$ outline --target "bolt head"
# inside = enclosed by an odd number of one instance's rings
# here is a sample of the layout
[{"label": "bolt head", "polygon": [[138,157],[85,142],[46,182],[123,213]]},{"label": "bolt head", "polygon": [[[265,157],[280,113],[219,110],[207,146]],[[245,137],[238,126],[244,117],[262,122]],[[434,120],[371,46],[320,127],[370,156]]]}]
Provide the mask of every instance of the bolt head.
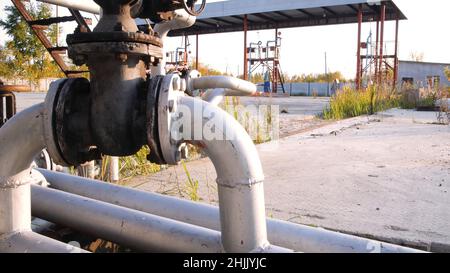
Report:
[{"label": "bolt head", "polygon": [[172,84],[173,90],[176,91],[180,90],[181,85],[180,82],[180,78],[178,77],[174,77]]},{"label": "bolt head", "polygon": [[169,102],[168,100],[168,109],[170,112],[174,112],[175,110],[175,102],[174,100],[170,100]]}]

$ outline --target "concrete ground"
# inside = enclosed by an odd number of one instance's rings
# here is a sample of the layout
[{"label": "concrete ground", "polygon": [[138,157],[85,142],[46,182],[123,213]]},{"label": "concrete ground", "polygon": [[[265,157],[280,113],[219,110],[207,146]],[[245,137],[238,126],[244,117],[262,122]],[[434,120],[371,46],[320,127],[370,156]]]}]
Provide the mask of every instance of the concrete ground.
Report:
[{"label": "concrete ground", "polygon": [[[450,127],[445,125],[436,125],[436,112],[422,113],[404,110],[391,110],[377,116],[355,118],[331,124],[321,128],[284,138],[276,143],[268,143],[258,146],[266,177],[265,184],[267,216],[274,218],[356,234],[392,242],[425,248],[441,246],[441,251],[449,250],[450,238]],[[145,178],[136,178],[129,184],[143,190],[187,197],[186,174],[182,167],[177,166]],[[217,195],[215,183],[215,171],[208,158],[186,163],[187,168],[192,178],[199,181],[199,193],[202,202],[217,203]]]},{"label": "concrete ground", "polygon": [[19,112],[33,105],[43,102],[45,99],[46,93],[15,93],[17,104],[17,112]]}]

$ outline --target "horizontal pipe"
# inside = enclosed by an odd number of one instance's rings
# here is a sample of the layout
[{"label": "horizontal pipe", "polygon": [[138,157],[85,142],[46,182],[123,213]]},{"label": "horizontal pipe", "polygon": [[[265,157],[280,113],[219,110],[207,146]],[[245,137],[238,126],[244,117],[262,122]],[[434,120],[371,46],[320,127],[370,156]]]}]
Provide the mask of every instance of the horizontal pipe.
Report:
[{"label": "horizontal pipe", "polygon": [[89,252],[74,246],[60,242],[56,240],[49,238],[31,231],[27,231],[23,232],[18,232],[10,235],[6,237],[0,238],[0,252],[3,253],[89,253]]},{"label": "horizontal pipe", "polygon": [[241,92],[229,89],[217,88],[215,89],[209,90],[204,93],[201,97],[201,99],[211,104],[216,106],[220,104],[225,96],[251,96],[255,94],[256,93]]},{"label": "horizontal pipe", "polygon": [[[55,172],[39,169],[53,188],[136,210],[196,225],[215,230],[220,230],[219,209],[214,206],[143,191],[110,184]],[[333,252],[338,253],[368,253],[374,249],[384,253],[405,253],[422,252],[417,250],[340,233],[279,220],[267,219],[268,240],[273,244],[298,251],[313,253]]]},{"label": "horizontal pipe", "polygon": [[100,8],[94,1],[88,0],[75,0],[77,1],[71,0],[37,0],[37,1],[55,5],[68,8],[74,9],[95,14],[100,14]]},{"label": "horizontal pipe", "polygon": [[32,185],[31,199],[32,203],[32,215],[56,223],[120,244],[144,251],[204,253],[214,253],[223,252],[221,242],[220,232],[192,225],[130,209],[64,192],[39,186]]},{"label": "horizontal pipe", "polygon": [[249,96],[254,94],[258,91],[256,85],[250,82],[246,81],[236,78],[228,76],[203,76],[205,77],[194,78],[189,81],[188,90],[213,89],[225,89],[226,96]]}]

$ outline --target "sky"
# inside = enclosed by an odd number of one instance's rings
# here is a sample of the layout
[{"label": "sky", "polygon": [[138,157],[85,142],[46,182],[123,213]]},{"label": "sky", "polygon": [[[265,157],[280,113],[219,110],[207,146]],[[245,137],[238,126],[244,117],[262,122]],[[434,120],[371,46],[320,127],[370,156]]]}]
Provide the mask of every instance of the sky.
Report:
[{"label": "sky", "polygon": [[[357,24],[351,24],[347,25],[338,25],[302,28],[280,29],[282,39],[281,58],[280,63],[283,71],[290,75],[316,73],[323,73],[325,69],[325,51],[327,56],[328,71],[340,71],[348,78],[353,78],[356,73],[356,54]],[[450,63],[450,20],[449,16],[450,6],[450,0],[393,0],[409,19],[400,22],[399,39],[399,59],[409,61],[411,52],[424,53],[424,61]],[[243,32],[203,35],[199,37],[199,54],[200,62],[207,64],[216,69],[236,75],[243,72]],[[248,42],[268,41],[274,39],[274,31],[270,30],[249,32]],[[386,27],[385,40],[394,41],[395,22],[387,22]],[[173,50],[182,45],[181,38],[170,38],[165,43],[168,51]],[[364,41],[371,31],[375,32],[375,23],[364,23],[362,35]],[[10,4],[10,0],[0,0],[0,18],[4,17],[3,7]],[[195,37],[190,37],[191,50],[195,55]],[[0,45],[8,38],[0,29]],[[70,27],[64,30],[71,31]],[[211,0],[207,2],[217,2]]]}]

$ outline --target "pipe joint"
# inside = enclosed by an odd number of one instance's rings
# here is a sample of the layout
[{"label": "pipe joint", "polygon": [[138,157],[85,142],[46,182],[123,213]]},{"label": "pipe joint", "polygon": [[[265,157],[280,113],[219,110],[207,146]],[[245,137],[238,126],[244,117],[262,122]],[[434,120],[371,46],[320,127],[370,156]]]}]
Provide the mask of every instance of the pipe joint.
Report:
[{"label": "pipe joint", "polygon": [[26,185],[33,183],[34,181],[35,180],[30,177],[30,169],[28,169],[16,175],[7,177],[1,176],[0,177],[0,191],[2,190],[9,189],[13,189]]}]

